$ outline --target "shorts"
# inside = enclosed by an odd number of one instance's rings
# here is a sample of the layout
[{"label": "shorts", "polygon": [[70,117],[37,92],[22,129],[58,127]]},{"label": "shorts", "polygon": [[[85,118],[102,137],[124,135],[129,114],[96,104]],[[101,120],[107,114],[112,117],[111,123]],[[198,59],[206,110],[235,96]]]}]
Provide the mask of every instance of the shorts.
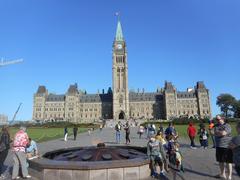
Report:
[{"label": "shorts", "polygon": [[216,158],[217,162],[224,163],[233,163],[233,153],[231,149],[218,147],[216,149]]},{"label": "shorts", "polygon": [[154,165],[158,164],[156,165],[162,166],[163,165],[163,161],[161,157],[157,156],[151,156],[150,158],[150,162],[154,164]]}]

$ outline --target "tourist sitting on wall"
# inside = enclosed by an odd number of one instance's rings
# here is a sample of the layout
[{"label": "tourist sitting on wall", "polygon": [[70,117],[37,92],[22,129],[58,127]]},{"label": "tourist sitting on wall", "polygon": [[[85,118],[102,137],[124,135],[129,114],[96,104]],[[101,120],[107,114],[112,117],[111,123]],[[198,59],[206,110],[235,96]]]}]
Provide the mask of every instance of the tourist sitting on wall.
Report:
[{"label": "tourist sitting on wall", "polygon": [[238,135],[234,137],[233,138],[231,142],[229,147],[233,150],[233,159],[235,166],[236,171],[239,176],[240,176],[240,121],[237,125],[237,127],[236,127]]},{"label": "tourist sitting on wall", "polygon": [[149,141],[147,145],[147,154],[149,158],[150,162],[151,176],[153,177],[157,177],[158,174],[156,169],[156,165],[159,165],[160,167],[160,175],[164,175],[163,172],[163,165],[165,161],[166,163],[166,154],[162,144],[153,136],[151,136]]},{"label": "tourist sitting on wall", "polygon": [[34,141],[30,138],[29,139],[29,144],[26,149],[27,158],[30,159],[38,157],[38,150],[36,142]]}]

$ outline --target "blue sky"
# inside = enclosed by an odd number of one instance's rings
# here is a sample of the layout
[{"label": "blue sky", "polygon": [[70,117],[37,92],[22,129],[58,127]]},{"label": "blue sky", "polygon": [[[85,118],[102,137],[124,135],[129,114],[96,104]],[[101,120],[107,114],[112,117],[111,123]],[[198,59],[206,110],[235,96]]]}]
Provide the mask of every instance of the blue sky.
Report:
[{"label": "blue sky", "polygon": [[31,119],[33,96],[39,85],[46,85],[50,92],[59,93],[65,93],[70,84],[77,82],[81,89],[86,89],[88,93],[95,93],[98,89],[107,88],[112,85],[111,67],[112,63],[112,44],[116,30],[117,20],[114,15],[116,11],[120,11],[124,35],[128,48],[129,74],[129,89],[145,88],[146,91],[154,91],[159,87],[163,86],[165,80],[171,81],[179,90],[184,90],[189,87],[193,87],[197,81],[203,80],[210,91],[213,114],[220,112],[216,106],[216,97],[221,93],[230,93],[240,99],[240,77],[238,72],[240,65],[240,0],[224,0],[153,0],[149,1],[145,0],[63,0],[43,0],[39,1],[25,0],[0,0],[0,56],[8,59],[23,58],[25,63],[0,68],[0,113],[5,113],[11,119],[19,103],[23,102],[23,106],[18,115],[17,119]]}]

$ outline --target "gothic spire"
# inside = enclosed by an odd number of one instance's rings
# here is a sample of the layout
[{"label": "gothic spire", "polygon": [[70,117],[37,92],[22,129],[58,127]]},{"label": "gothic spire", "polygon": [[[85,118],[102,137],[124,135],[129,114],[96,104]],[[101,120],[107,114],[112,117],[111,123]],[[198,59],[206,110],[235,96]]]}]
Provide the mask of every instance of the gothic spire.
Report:
[{"label": "gothic spire", "polygon": [[115,39],[117,41],[124,41],[123,35],[122,28],[120,20],[118,20],[117,29]]}]

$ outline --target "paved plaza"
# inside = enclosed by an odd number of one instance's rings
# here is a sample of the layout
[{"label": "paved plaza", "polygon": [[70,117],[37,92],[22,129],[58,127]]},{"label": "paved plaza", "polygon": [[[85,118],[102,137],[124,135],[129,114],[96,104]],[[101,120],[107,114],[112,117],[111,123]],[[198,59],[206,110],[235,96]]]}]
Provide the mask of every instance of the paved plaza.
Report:
[{"label": "paved plaza", "polygon": [[[196,180],[208,180],[215,179],[214,177],[218,172],[218,165],[215,161],[215,150],[211,149],[205,150],[199,147],[196,151],[189,148],[188,141],[180,138],[181,149],[184,157],[184,164],[186,171],[184,174],[179,174],[177,179]],[[89,137],[88,133],[83,133],[78,135],[77,141],[74,141],[72,137],[69,137],[69,141],[65,142],[61,139],[54,140],[38,144],[39,150],[41,154],[43,154],[49,151],[66,148],[82,146],[92,146],[96,145],[102,141],[108,145],[115,145],[115,131],[111,128],[107,128],[100,132],[100,130],[95,130]],[[147,142],[146,138],[140,139],[138,137],[136,128],[131,129],[131,141],[132,139],[131,145],[136,146],[146,146]],[[10,169],[12,163],[11,156],[10,152],[6,164]],[[122,146],[125,142],[124,136],[124,132],[122,130]],[[234,171],[233,180],[239,179]],[[173,179],[171,173],[168,175],[169,179]],[[8,176],[9,178],[9,173]]]}]

